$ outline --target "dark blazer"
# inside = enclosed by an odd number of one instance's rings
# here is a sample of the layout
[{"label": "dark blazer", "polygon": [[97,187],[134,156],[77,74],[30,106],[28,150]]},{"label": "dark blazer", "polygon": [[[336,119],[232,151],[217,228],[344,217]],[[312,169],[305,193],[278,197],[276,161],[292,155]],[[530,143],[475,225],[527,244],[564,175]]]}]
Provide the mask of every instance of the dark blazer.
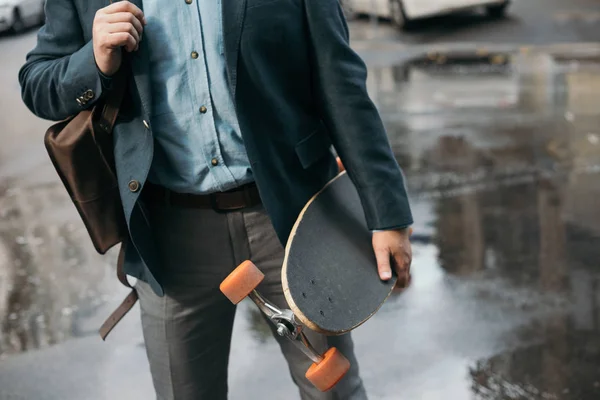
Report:
[{"label": "dark blazer", "polygon": [[[413,222],[401,171],[393,155],[380,117],[366,90],[366,65],[349,46],[347,25],[337,0],[222,0],[225,51],[230,90],[234,95],[241,131],[258,188],[281,241],[284,245],[294,221],[307,200],[338,172],[331,146],[335,148],[360,194],[369,228],[382,229],[405,227]],[[93,105],[110,83],[101,80],[94,59],[92,45],[92,25],[95,12],[108,4],[109,0],[51,0],[46,5],[47,23],[39,32],[37,46],[29,53],[19,75],[24,103],[39,117],[51,120],[61,120]],[[153,156],[154,143],[150,121],[151,108],[148,51],[143,39],[139,51],[132,54],[131,63],[133,73],[127,102],[113,130],[117,173],[124,210],[130,233],[129,245],[125,257],[125,272],[149,283],[158,295],[164,294],[160,282],[161,271],[143,203],[138,200],[146,180]],[[132,0],[136,4],[142,9],[142,0]]]}]

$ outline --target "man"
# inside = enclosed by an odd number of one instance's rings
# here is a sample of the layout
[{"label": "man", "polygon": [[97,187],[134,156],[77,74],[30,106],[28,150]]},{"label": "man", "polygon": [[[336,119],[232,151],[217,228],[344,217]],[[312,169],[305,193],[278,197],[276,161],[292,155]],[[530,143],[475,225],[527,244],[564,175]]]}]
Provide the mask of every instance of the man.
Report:
[{"label": "man", "polygon": [[[227,366],[235,307],[219,292],[218,285],[242,260],[252,259],[267,276],[260,290],[277,305],[286,306],[280,281],[283,247],[298,213],[308,199],[339,171],[330,145],[334,146],[359,192],[373,240],[381,279],[388,280],[394,267],[401,287],[408,284],[411,253],[407,227],[413,223],[402,176],[389,146],[381,120],[366,91],[366,66],[349,47],[347,26],[337,0],[138,0],[107,4],[108,0],[49,0],[46,7],[46,25],[39,31],[37,47],[30,53],[19,75],[24,102],[39,117],[58,121],[91,106],[111,90],[117,73],[130,75],[127,98],[113,132],[116,168],[130,237],[125,244],[124,267],[127,274],[137,279],[144,337],[157,398],[178,400],[219,399],[227,398]],[[311,333],[309,337],[319,351],[336,345],[354,365],[345,378],[329,393],[320,393],[303,378],[310,361],[293,346],[276,335],[302,399],[366,399],[349,335],[329,338]]]}]

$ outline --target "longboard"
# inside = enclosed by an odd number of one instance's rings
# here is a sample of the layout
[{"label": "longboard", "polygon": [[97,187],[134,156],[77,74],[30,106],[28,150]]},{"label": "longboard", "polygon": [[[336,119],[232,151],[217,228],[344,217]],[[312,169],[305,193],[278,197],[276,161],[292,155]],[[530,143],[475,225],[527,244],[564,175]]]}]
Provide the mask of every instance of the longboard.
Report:
[{"label": "longboard", "polygon": [[392,292],[397,280],[395,273],[389,281],[382,281],[379,277],[371,238],[372,234],[368,229],[362,205],[357,190],[346,172],[342,172],[309,200],[299,215],[287,242],[282,270],[282,283],[285,297],[291,309],[304,325],[313,330],[328,335],[339,335],[349,332],[362,324],[375,314]]},{"label": "longboard", "polygon": [[327,391],[334,387],[350,368],[349,360],[335,348],[330,348],[324,353],[317,352],[303,332],[303,326],[327,335],[339,335],[351,331],[373,316],[393,291],[398,277],[394,274],[389,281],[380,281],[370,233],[367,227],[361,202],[355,187],[344,170],[309,200],[299,215],[286,245],[284,261],[282,268],[282,283],[285,296],[291,310],[278,308],[256,290],[265,276],[251,260],[244,261],[221,283],[220,290],[232,303],[237,304],[248,296],[274,325],[278,334],[289,339],[314,362],[306,372],[306,378],[321,391]]}]

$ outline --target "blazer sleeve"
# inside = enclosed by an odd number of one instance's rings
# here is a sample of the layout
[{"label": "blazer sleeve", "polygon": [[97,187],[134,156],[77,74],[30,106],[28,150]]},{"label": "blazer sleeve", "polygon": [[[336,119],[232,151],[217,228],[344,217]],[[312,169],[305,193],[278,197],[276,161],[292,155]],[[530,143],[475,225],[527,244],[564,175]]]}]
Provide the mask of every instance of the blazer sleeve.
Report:
[{"label": "blazer sleeve", "polygon": [[50,120],[62,120],[92,106],[97,99],[101,97],[103,90],[103,80],[96,65],[91,40],[86,43],[77,10],[72,0],[52,0],[46,2],[46,24],[38,31],[36,47],[27,54],[25,63],[19,71],[22,98],[27,107],[38,117]]},{"label": "blazer sleeve", "polygon": [[302,0],[309,31],[314,92],[321,116],[330,134],[332,142],[360,196],[369,230],[383,230],[407,227],[413,223],[409,202],[402,172],[392,152],[384,126],[377,109],[368,94],[366,86],[367,69],[365,63],[350,47],[348,28],[343,12],[338,0]]}]

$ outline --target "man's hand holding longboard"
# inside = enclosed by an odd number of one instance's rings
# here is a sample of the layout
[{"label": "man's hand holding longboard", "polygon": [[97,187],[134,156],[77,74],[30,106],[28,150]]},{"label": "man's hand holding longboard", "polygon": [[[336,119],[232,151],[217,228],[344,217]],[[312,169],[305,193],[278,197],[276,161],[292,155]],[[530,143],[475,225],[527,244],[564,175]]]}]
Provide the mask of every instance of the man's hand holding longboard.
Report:
[{"label": "man's hand holding longboard", "polygon": [[[372,243],[376,258],[380,278],[385,281],[389,280],[392,275],[392,267],[396,271],[398,278],[397,287],[401,289],[408,287],[411,280],[410,269],[412,261],[412,253],[411,244],[409,239],[413,229],[408,227],[403,229],[380,231],[373,232],[373,236]],[[340,173],[345,170],[344,165],[338,156],[337,162]]]}]

